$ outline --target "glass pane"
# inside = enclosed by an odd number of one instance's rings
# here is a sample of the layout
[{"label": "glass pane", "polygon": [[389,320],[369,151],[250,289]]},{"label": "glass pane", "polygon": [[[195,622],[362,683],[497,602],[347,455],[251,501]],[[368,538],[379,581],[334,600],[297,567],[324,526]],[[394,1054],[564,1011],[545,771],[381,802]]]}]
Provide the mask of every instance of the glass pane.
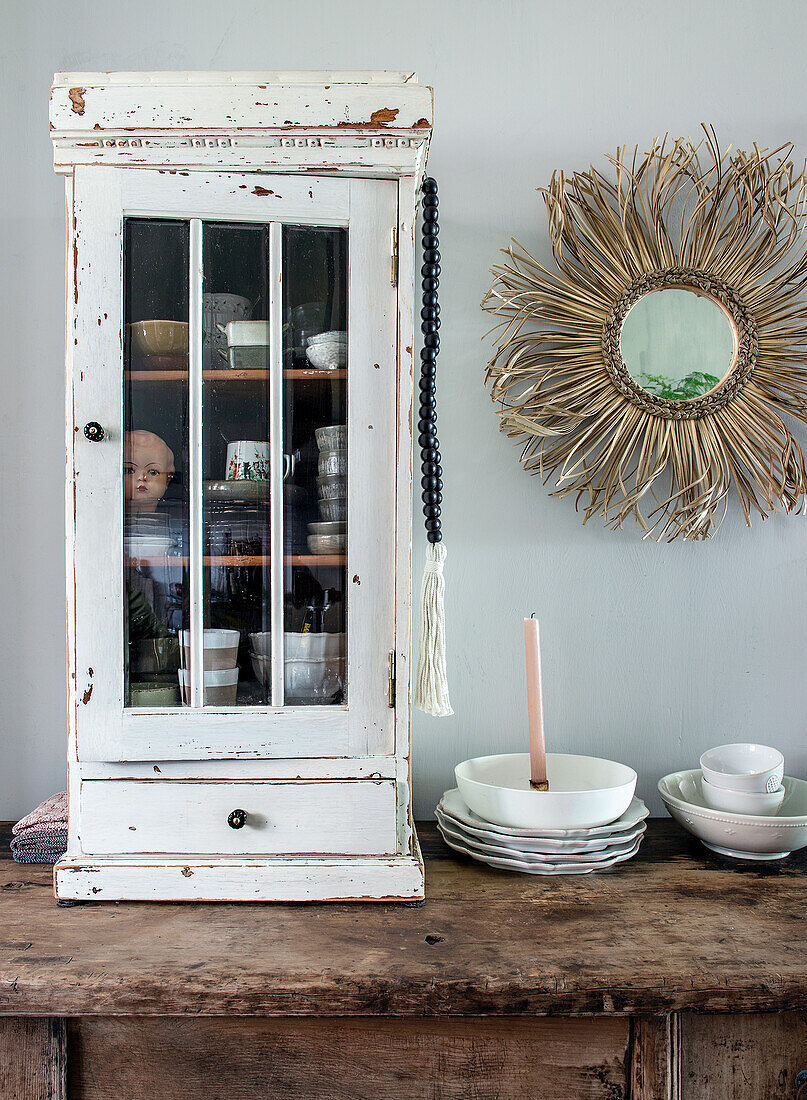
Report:
[{"label": "glass pane", "polygon": [[179,706],[179,632],[188,626],[188,422],[189,223],[185,222],[128,218],[124,227],[124,311],[123,448],[124,526],[124,700],[128,707]]},{"label": "glass pane", "polygon": [[[203,298],[202,475],[203,479],[204,699],[206,705],[264,705],[271,702],[270,442],[269,225],[206,223],[203,228]],[[189,653],[183,646],[183,660],[187,666]]]},{"label": "glass pane", "polygon": [[284,325],[283,448],[288,474],[284,483],[284,682],[286,705],[317,705],[341,703],[346,700],[347,402],[347,230],[286,225],[283,230],[283,319]]}]

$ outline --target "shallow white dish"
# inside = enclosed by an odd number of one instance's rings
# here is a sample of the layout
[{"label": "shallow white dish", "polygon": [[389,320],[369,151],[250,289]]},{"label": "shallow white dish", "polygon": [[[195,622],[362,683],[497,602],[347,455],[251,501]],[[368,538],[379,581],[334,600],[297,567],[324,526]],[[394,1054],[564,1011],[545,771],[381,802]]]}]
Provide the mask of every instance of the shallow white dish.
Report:
[{"label": "shallow white dish", "polygon": [[[636,823],[629,829],[591,838],[573,836],[565,838],[535,834],[516,836],[497,827],[485,827],[484,823],[468,824],[447,811],[445,795],[436,808],[435,815],[449,828],[461,833],[471,842],[503,846],[514,851],[556,855],[561,853],[578,854],[603,851],[616,845],[635,841],[644,831],[646,826],[641,822]],[[474,821],[479,822],[474,814]]]},{"label": "shallow white dish", "polygon": [[649,811],[641,799],[634,797],[624,814],[610,825],[580,829],[535,829],[509,828],[486,821],[474,813],[464,802],[458,788],[445,791],[440,803],[441,811],[450,818],[454,818],[461,824],[483,830],[495,837],[512,838],[517,842],[528,839],[544,842],[552,840],[562,843],[568,840],[578,841],[608,838],[614,834],[632,829],[649,815]]},{"label": "shallow white dish", "polygon": [[776,748],[752,743],[734,743],[713,748],[701,754],[700,765],[705,779],[712,785],[736,790],[762,793],[776,791],[782,783],[784,768],[784,756]]},{"label": "shallow white dish", "polygon": [[704,800],[712,809],[754,816],[774,816],[778,813],[784,799],[785,791],[782,786],[772,792],[755,792],[736,790],[713,785],[703,777],[701,788]]},{"label": "shallow white dish", "polygon": [[450,835],[473,849],[485,854],[520,859],[526,862],[553,863],[601,862],[631,849],[647,828],[643,825],[636,830],[636,835],[631,834],[621,837],[617,841],[598,850],[575,851],[568,847],[547,852],[525,847],[517,847],[507,843],[494,843],[476,837],[460,825],[443,815],[438,809],[435,814],[442,833]]},{"label": "shallow white dish", "polygon": [[716,810],[706,804],[702,791],[702,773],[700,768],[672,773],[659,780],[658,790],[671,816],[712,850],[738,858],[761,860],[778,859],[807,846],[807,782],[787,776],[783,777],[785,794],[780,813],[776,817],[745,815]]},{"label": "shallow white dish", "polygon": [[510,828],[588,828],[609,824],[620,818],[631,802],[637,780],[636,771],[620,763],[599,758],[570,754],[548,753],[546,758],[549,792],[539,792],[529,789],[530,763],[529,752],[481,757],[464,761],[455,767],[455,775],[460,793],[470,809],[486,820]]},{"label": "shallow white dish", "polygon": [[478,861],[499,869],[518,871],[524,873],[541,875],[580,874],[588,874],[609,869],[618,863],[631,858],[638,852],[641,840],[637,841],[627,852],[616,855],[609,859],[598,863],[590,862],[573,863],[569,862],[549,864],[545,863],[531,863],[521,859],[499,856],[488,855],[473,849],[467,844],[443,832],[438,823],[438,827],[445,842],[449,847]]}]

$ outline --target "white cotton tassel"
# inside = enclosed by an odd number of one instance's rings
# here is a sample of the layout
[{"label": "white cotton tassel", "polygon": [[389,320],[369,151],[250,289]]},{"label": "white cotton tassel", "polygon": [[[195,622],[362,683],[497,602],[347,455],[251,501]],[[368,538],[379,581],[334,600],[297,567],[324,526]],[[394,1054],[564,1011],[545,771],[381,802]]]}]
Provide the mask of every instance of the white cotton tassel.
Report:
[{"label": "white cotton tassel", "polygon": [[427,553],[421,589],[420,612],[421,627],[414,704],[419,709],[433,716],[448,716],[454,713],[450,703],[446,667],[446,659],[443,564],[447,553],[443,542],[431,543],[427,543]]}]

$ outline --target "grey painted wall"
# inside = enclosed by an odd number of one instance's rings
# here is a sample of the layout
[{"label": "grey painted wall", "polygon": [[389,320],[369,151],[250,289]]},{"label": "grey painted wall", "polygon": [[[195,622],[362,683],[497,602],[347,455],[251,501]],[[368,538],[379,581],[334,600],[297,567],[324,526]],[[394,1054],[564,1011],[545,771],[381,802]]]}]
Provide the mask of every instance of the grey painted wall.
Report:
[{"label": "grey painted wall", "polygon": [[[512,446],[501,436],[482,382],[488,320],[478,307],[499,248],[512,235],[533,249],[547,250],[543,207],[533,191],[557,168],[580,169],[621,143],[643,143],[663,131],[695,135],[702,120],[713,122],[723,142],[772,144],[794,138],[802,156],[807,146],[804,70],[807,7],[793,0],[567,0],[499,0],[495,3],[360,0],[281,3],[276,0],[126,0],[12,3],[0,0],[4,30],[0,43],[3,96],[0,184],[0,298],[3,316],[0,513],[0,818],[17,817],[64,782],[64,646],[62,378],[63,182],[52,174],[47,122],[48,88],[54,70],[130,69],[413,68],[436,89],[436,127],[430,169],[440,182],[444,278],[440,402],[449,588],[447,604],[453,719],[414,718],[417,813],[426,817],[452,777],[453,763],[470,755],[521,749],[526,741],[521,618],[534,609],[541,617],[549,748],[617,757],[639,770],[639,792],[659,811],[655,780],[674,767],[695,766],[703,748],[725,740],[758,738],[783,748],[791,774],[807,775],[804,692],[807,645],[807,520],[776,517],[748,532],[732,514],[713,545],[657,545],[592,525],[582,528],[570,502],[554,500],[521,470]],[[418,539],[414,563],[418,585],[424,547]]]}]

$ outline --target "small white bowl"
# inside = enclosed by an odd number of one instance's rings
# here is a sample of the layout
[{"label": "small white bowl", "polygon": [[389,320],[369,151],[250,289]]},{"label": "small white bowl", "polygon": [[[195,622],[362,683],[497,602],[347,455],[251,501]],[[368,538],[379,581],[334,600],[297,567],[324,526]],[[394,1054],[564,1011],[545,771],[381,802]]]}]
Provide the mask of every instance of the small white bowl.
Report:
[{"label": "small white bowl", "polygon": [[307,543],[310,553],[314,555],[343,555],[346,550],[346,533],[340,533],[338,534],[313,534],[307,536]]},{"label": "small white bowl", "polygon": [[318,495],[320,499],[329,499],[341,497],[345,497],[346,493],[346,479],[344,474],[326,474],[317,477]]},{"label": "small white bowl", "polygon": [[757,792],[741,791],[715,786],[704,779],[702,783],[702,792],[705,803],[714,809],[754,816],[772,816],[778,813],[785,795],[784,786],[773,792]]},{"label": "small white bowl", "polygon": [[781,786],[784,768],[784,757],[776,748],[752,743],[736,743],[713,748],[703,753],[699,761],[704,779],[714,786],[740,791],[763,793],[776,791]]},{"label": "small white bowl", "polygon": [[327,521],[345,521],[347,517],[347,506],[345,496],[331,499],[320,499],[318,503],[321,519]]},{"label": "small white bowl", "polygon": [[311,365],[317,369],[336,369],[344,366],[347,360],[346,343],[337,341],[323,341],[322,343],[310,344],[306,349],[306,356]]},{"label": "small white bowl", "polygon": [[737,858],[757,860],[781,859],[794,851],[807,847],[807,782],[789,777],[783,777],[785,795],[779,815],[773,817],[762,815],[746,815],[713,809],[706,804],[702,789],[702,772],[698,769],[670,773],[659,781],[658,790],[671,816],[709,848],[722,854]]},{"label": "small white bowl", "polygon": [[460,792],[468,807],[486,821],[511,828],[554,829],[590,828],[610,823],[620,818],[630,804],[638,777],[633,769],[623,764],[599,758],[568,754],[548,753],[546,757],[549,789],[546,793],[530,789],[530,753],[519,753],[482,757],[464,761],[455,767],[455,775]]},{"label": "small white bowl", "polygon": [[314,433],[318,448],[322,451],[327,450],[344,450],[347,445],[347,425],[334,425],[324,426],[316,429]]},{"label": "small white bowl", "polygon": [[347,473],[347,450],[321,450],[318,459],[318,476],[323,477],[337,475],[344,477]]}]

